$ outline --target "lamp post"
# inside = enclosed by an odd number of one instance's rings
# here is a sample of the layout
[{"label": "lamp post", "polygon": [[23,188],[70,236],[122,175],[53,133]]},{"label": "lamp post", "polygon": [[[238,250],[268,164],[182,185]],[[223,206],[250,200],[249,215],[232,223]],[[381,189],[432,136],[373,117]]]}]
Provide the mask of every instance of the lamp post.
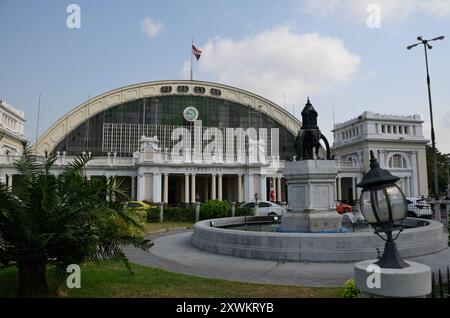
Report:
[{"label": "lamp post", "polygon": [[[375,263],[382,268],[404,268],[409,266],[400,256],[395,241],[403,229],[397,222],[407,218],[407,205],[405,195],[399,187],[394,183],[400,179],[390,174],[388,170],[381,169],[371,150],[370,155],[370,171],[365,174],[362,180],[357,186],[363,188],[360,199],[360,207],[361,211],[368,222],[374,229],[376,234],[385,241],[385,245],[384,252],[381,258]],[[393,231],[398,231],[397,235],[393,237]],[[383,232],[386,234],[386,238],[379,234]]]},{"label": "lamp post", "polygon": [[439,193],[438,188],[438,180],[437,159],[435,141],[434,125],[433,118],[431,92],[430,80],[428,62],[428,56],[427,49],[433,49],[429,42],[438,40],[442,40],[446,37],[440,36],[429,40],[423,39],[420,35],[417,39],[419,42],[408,46],[407,49],[409,50],[423,43],[425,55],[427,78],[428,95],[429,105],[430,116],[431,130],[431,134],[433,153],[433,159],[434,181],[434,194],[436,197]]},{"label": "lamp post", "polygon": [[255,214],[257,216],[259,216],[259,209],[258,194],[256,193],[254,194],[254,198]]}]

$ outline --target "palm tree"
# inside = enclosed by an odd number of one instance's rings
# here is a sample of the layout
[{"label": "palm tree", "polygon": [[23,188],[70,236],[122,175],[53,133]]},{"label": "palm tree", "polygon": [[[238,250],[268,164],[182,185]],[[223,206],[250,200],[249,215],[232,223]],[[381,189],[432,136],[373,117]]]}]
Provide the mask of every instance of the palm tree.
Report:
[{"label": "palm tree", "polygon": [[[0,264],[7,266],[17,266],[19,274],[19,296],[24,297],[45,296],[49,294],[46,273],[47,265],[52,263],[61,274],[69,264],[79,264],[86,261],[113,260],[121,260],[129,268],[128,260],[120,246],[130,245],[147,250],[152,246],[151,241],[123,229],[123,223],[128,227],[139,226],[127,213],[123,203],[126,196],[116,181],[107,182],[97,179],[88,180],[85,175],[85,166],[90,158],[85,155],[80,155],[57,175],[51,173],[56,159],[55,154],[40,158],[33,155],[28,145],[24,143],[24,153],[21,159],[14,164],[20,176],[20,188],[16,197],[5,184],[0,183]],[[107,200],[112,197],[116,200]]]}]

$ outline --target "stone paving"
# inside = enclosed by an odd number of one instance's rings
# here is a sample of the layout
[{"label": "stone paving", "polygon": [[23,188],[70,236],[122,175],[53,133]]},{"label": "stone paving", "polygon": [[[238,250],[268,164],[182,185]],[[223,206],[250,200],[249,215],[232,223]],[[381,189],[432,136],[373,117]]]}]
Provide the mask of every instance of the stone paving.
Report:
[{"label": "stone paving", "polygon": [[[146,266],[159,268],[174,272],[196,276],[215,278],[244,282],[324,287],[342,286],[346,280],[353,277],[353,263],[313,263],[281,262],[266,260],[255,260],[209,253],[193,247],[189,241],[193,230],[185,230],[181,231],[173,231],[151,236],[154,246],[147,252],[131,247],[126,247],[125,251],[131,262]],[[428,265],[435,271],[439,269],[445,272],[447,266],[450,266],[450,250],[448,249],[439,253],[407,259]]]}]

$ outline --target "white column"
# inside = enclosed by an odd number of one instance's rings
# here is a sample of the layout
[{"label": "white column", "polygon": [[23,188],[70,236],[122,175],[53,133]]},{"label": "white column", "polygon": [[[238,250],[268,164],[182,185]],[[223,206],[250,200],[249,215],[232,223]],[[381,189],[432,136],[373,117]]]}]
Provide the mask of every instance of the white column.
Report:
[{"label": "white column", "polygon": [[352,194],[354,202],[356,199],[357,201],[356,185],[356,178],[354,177],[352,177]]},{"label": "white column", "polygon": [[138,178],[137,184],[138,182],[137,193],[137,201],[141,201],[145,199],[145,174],[140,174],[136,177]]},{"label": "white column", "polygon": [[184,193],[185,191],[184,197],[184,201],[185,203],[189,203],[189,174],[185,174],[185,180]]},{"label": "white column", "polygon": [[252,175],[244,175],[245,191],[245,202],[254,201],[254,193],[255,195],[254,188],[254,176]]},{"label": "white column", "polygon": [[169,182],[168,178],[169,176],[166,172],[164,175],[164,184],[163,199],[163,203],[168,203],[168,180]]},{"label": "white column", "polygon": [[153,174],[152,198],[154,203],[161,203],[161,184],[162,178],[161,173],[155,173],[157,174]]},{"label": "white column", "polygon": [[13,187],[13,174],[9,174],[11,175],[8,175],[8,184],[7,184],[10,191],[12,191]]},{"label": "white column", "polygon": [[413,172],[411,186],[411,196],[418,196],[420,195],[419,191],[418,182],[418,173],[417,168],[418,170],[417,161],[417,151],[413,151],[411,154],[411,158],[412,164],[411,162],[412,167],[411,167]]},{"label": "white column", "polygon": [[242,176],[243,175],[239,174],[237,179],[238,185],[238,201],[239,203],[244,202],[243,188],[242,183]]},{"label": "white column", "polygon": [[259,196],[261,201],[267,201],[267,179],[265,175],[260,175],[260,186],[259,193],[260,191],[260,196]]},{"label": "white column", "polygon": [[131,178],[131,200],[136,200],[136,178],[137,177],[133,176]]},{"label": "white column", "polygon": [[338,177],[338,200],[341,201],[342,199],[342,177]]},{"label": "white column", "polygon": [[335,188],[334,195],[334,199],[335,201],[338,200],[338,187],[337,189],[338,185],[337,178],[335,178],[334,185],[334,190]]},{"label": "white column", "polygon": [[211,200],[216,200],[216,175],[214,174],[212,174],[211,181]]},{"label": "white column", "polygon": [[194,203],[196,202],[196,175],[194,174],[192,174],[191,179],[191,202]]},{"label": "white column", "polygon": [[221,201],[222,201],[223,197],[222,188],[223,184],[222,183],[222,179],[223,179],[221,174],[219,174],[218,177],[218,200]]},{"label": "white column", "polygon": [[277,196],[276,201],[279,202],[281,201],[281,179],[279,176],[277,179]]}]

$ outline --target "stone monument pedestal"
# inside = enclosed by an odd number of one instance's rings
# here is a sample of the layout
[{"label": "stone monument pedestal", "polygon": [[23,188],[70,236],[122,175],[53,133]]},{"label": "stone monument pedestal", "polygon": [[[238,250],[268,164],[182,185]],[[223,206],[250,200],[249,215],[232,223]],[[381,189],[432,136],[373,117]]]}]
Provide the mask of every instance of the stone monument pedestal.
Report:
[{"label": "stone monument pedestal", "polygon": [[378,272],[373,268],[368,267],[379,260],[367,260],[356,263],[354,267],[356,285],[361,291],[361,298],[367,298],[418,297],[424,297],[431,293],[431,271],[429,266],[423,264],[406,261],[411,266],[399,269],[389,268],[378,268]]},{"label": "stone monument pedestal", "polygon": [[338,169],[337,161],[331,160],[304,160],[300,161],[286,162],[285,168],[283,172],[288,184],[288,209],[282,220],[281,225],[285,230],[295,232],[310,232],[331,231],[339,229],[341,222],[341,217],[336,211],[334,195],[335,189],[334,187]]}]

